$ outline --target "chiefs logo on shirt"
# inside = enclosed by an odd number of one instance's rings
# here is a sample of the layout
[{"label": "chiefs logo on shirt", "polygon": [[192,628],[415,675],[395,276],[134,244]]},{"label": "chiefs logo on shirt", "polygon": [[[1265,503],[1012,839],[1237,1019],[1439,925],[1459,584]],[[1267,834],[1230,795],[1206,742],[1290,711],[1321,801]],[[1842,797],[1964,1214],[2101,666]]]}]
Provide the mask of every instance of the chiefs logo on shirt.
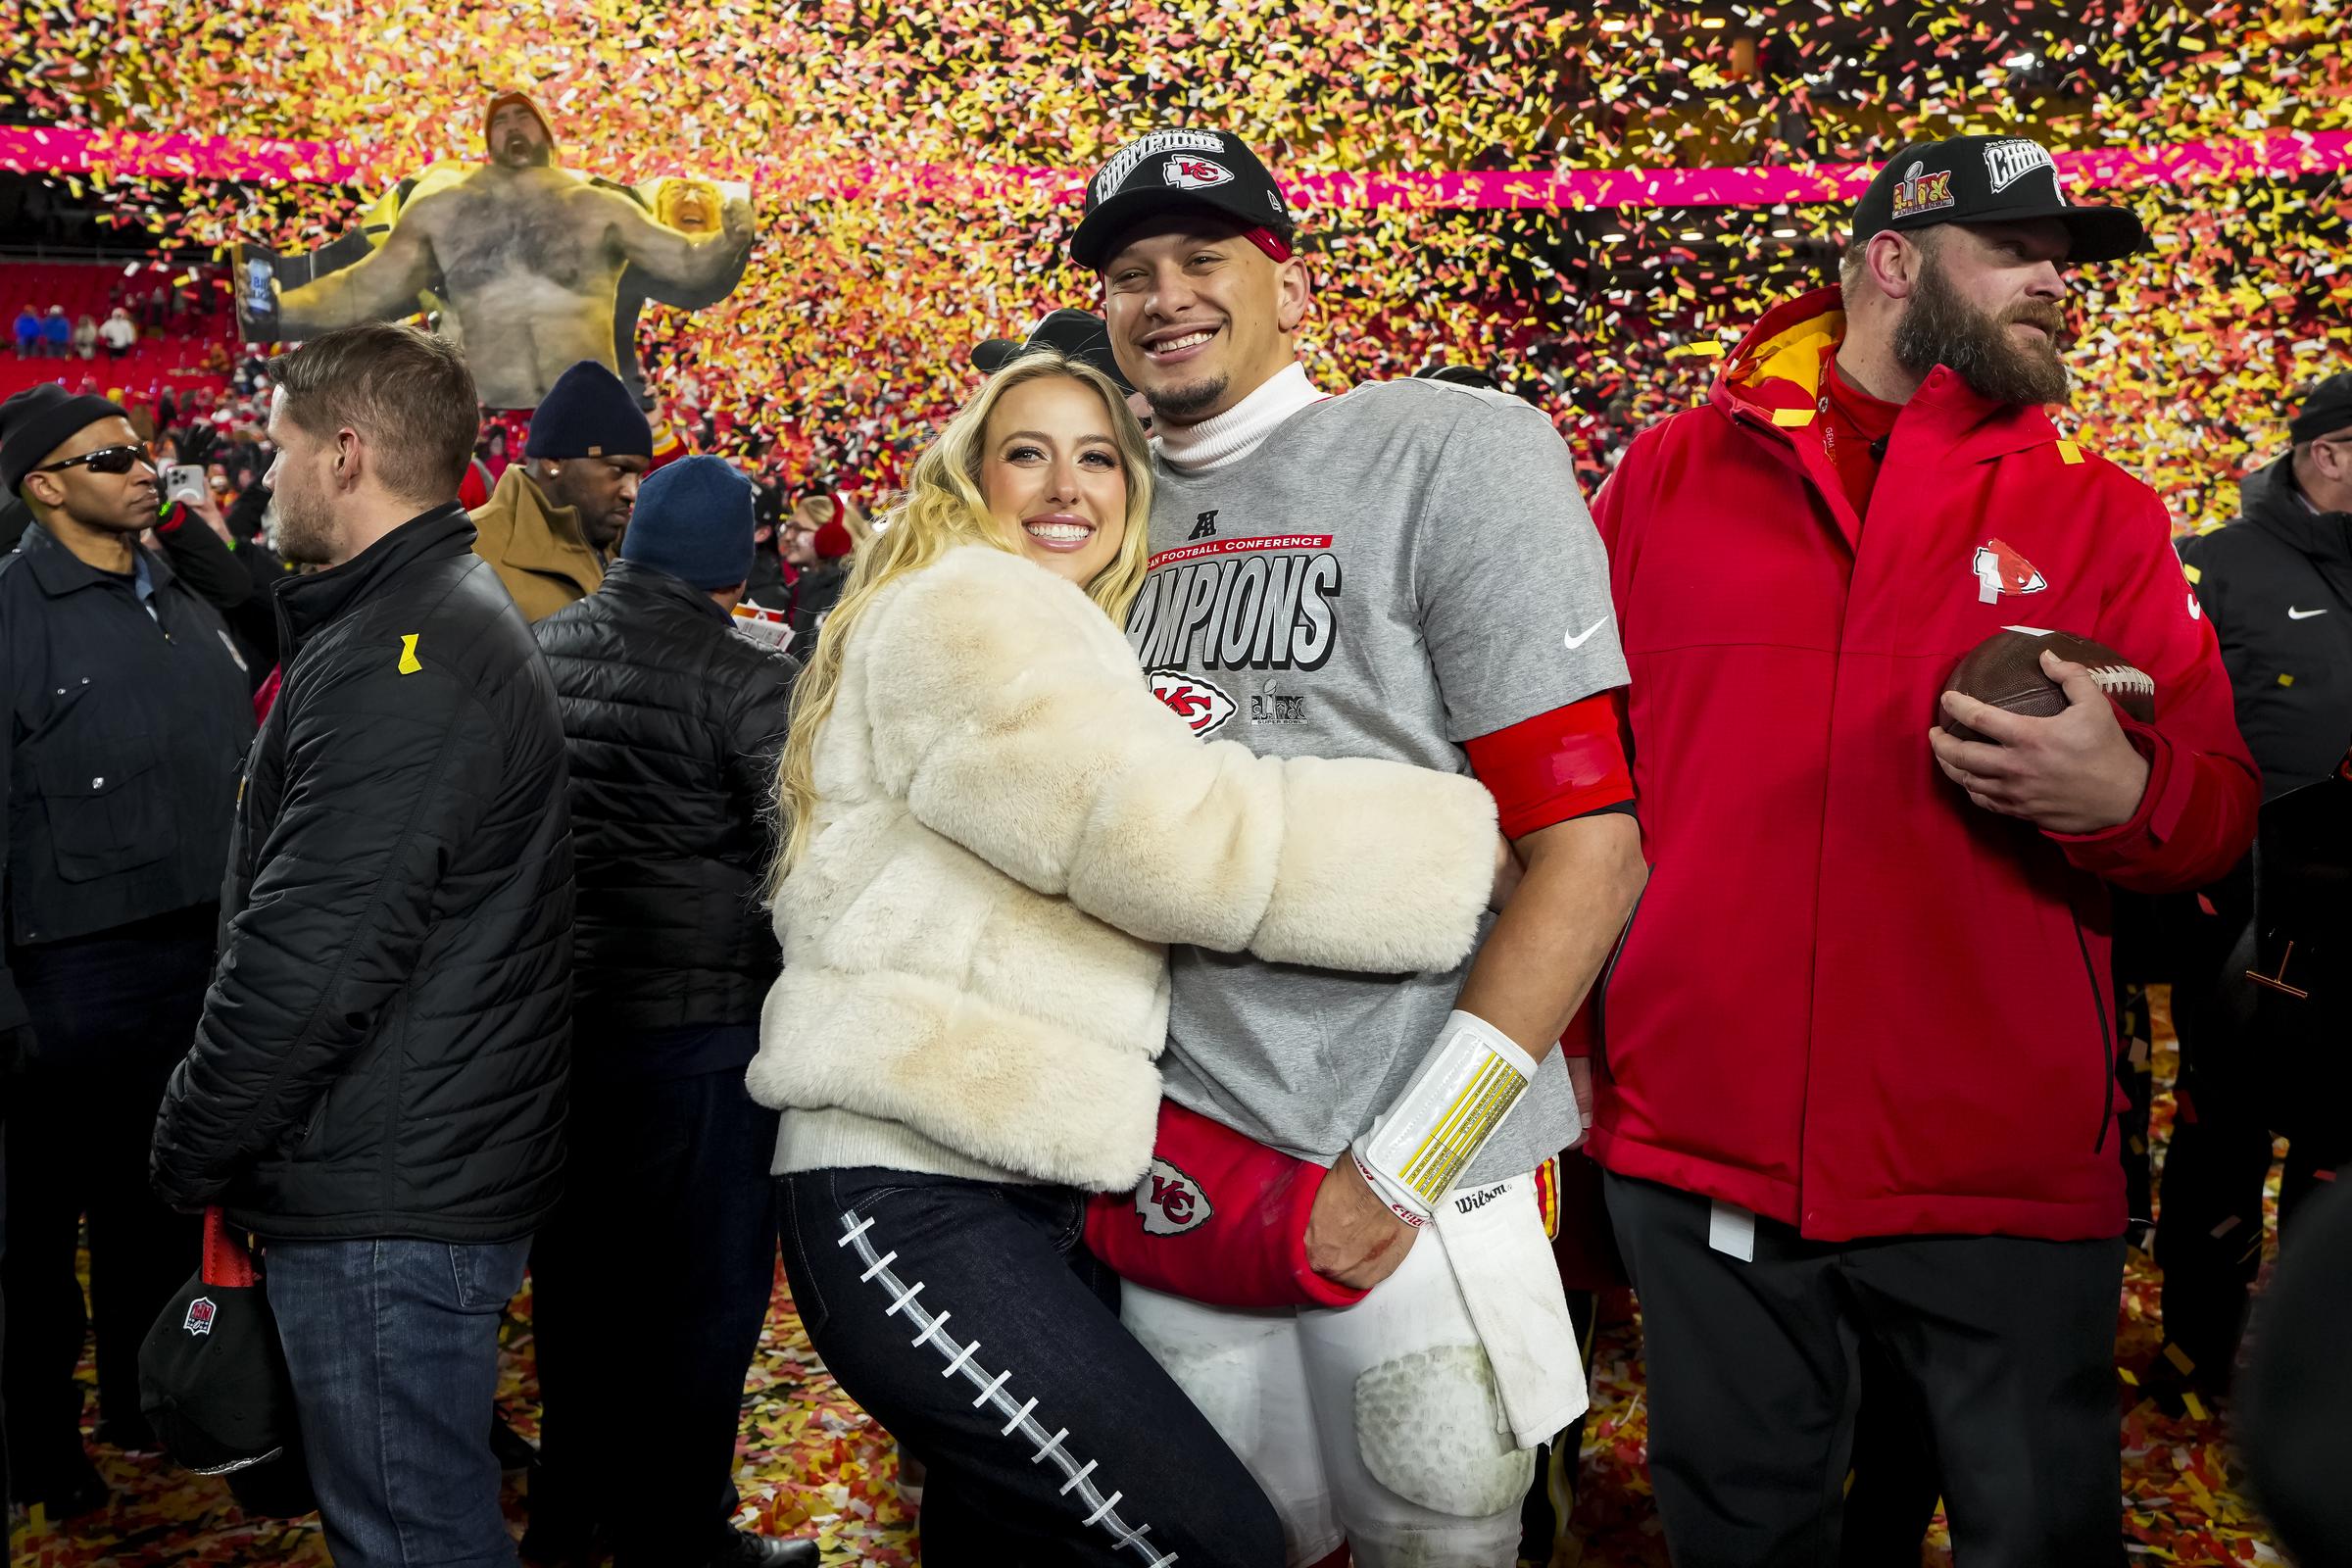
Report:
[{"label": "chiefs logo on shirt", "polygon": [[2048,585],[2041,573],[2016,550],[1997,537],[1977,548],[1971,567],[1980,587],[1980,603],[1994,604],[2002,594],[2020,595],[2043,591]]},{"label": "chiefs logo on shirt", "polygon": [[1177,668],[1159,668],[1150,672],[1149,679],[1152,693],[1186,721],[1196,735],[1205,736],[1223,725],[1235,712],[1236,705],[1230,696],[1210,683]]}]

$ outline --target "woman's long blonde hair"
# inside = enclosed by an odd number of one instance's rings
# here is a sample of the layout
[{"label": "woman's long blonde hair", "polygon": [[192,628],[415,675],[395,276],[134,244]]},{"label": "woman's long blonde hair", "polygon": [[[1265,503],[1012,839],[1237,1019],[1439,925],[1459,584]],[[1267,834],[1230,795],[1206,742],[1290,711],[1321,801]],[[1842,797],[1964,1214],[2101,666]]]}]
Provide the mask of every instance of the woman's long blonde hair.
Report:
[{"label": "woman's long blonde hair", "polygon": [[824,620],[813,652],[797,683],[787,740],[779,762],[777,808],[784,832],[767,887],[771,899],[808,848],[816,802],[813,774],[815,740],[835,705],[845,649],[864,612],[886,586],[959,547],[979,544],[1015,554],[1018,547],[989,511],[981,486],[988,422],[1004,397],[1018,386],[1054,375],[1078,380],[1102,398],[1121,456],[1127,486],[1125,532],[1118,554],[1083,590],[1113,621],[1121,623],[1144,579],[1148,560],[1152,474],[1148,441],[1120,392],[1100,370],[1050,350],[1028,352],[993,376],[915,462],[904,496],[858,550],[841,597]]}]

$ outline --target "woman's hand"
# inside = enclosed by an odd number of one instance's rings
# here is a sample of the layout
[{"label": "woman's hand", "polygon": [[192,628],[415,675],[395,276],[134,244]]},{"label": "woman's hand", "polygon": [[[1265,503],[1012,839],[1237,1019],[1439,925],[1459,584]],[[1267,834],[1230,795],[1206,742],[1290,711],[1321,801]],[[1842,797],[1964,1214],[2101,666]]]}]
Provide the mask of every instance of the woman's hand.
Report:
[{"label": "woman's hand", "polygon": [[1493,886],[1490,899],[1490,907],[1498,911],[1506,906],[1522,880],[1524,868],[1509,840],[1497,832],[1496,839],[1496,857]]}]

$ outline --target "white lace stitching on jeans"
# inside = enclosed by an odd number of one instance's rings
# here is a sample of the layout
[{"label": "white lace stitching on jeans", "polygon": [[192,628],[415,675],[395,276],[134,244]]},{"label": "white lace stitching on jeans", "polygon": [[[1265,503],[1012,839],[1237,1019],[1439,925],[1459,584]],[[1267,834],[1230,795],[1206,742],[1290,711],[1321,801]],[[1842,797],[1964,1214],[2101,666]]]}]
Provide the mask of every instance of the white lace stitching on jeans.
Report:
[{"label": "white lace stitching on jeans", "polygon": [[924,1284],[906,1285],[890,1267],[898,1252],[877,1253],[866,1234],[875,1222],[852,1209],[842,1215],[845,1232],[835,1246],[854,1249],[865,1268],[859,1280],[879,1284],[892,1298],[885,1317],[905,1312],[908,1323],[918,1331],[910,1347],[932,1346],[948,1363],[942,1377],[960,1376],[979,1392],[972,1407],[989,1404],[1007,1417],[1003,1436],[1018,1432],[1036,1447],[1032,1464],[1052,1457],[1066,1479],[1060,1494],[1077,1494],[1080,1504],[1090,1509],[1083,1522],[1110,1533],[1120,1550],[1132,1550],[1150,1568],[1169,1568],[1178,1561],[1176,1552],[1159,1553],[1146,1539],[1150,1526],[1127,1527],[1115,1509],[1124,1494],[1114,1490],[1106,1498],[1091,1480],[1097,1462],[1080,1462],[1065,1450],[1066,1427],[1049,1435],[1033,1415],[1038,1400],[1017,1401],[1005,1389],[1011,1377],[1009,1370],[991,1377],[974,1359],[980,1343],[960,1344],[945,1330],[952,1313],[933,1314],[916,1299]]}]

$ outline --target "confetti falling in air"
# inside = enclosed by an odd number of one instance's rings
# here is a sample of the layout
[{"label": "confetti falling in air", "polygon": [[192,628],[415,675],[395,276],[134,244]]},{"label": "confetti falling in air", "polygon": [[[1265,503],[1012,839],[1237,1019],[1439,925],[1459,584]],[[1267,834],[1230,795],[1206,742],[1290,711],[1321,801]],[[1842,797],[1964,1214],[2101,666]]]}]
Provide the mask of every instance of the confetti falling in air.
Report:
[{"label": "confetti falling in air", "polygon": [[[2329,0],[2181,4],[2167,0],[2006,1],[1914,10],[1853,0],[1573,7],[1535,0],[1307,0],[1281,8],[1150,0],[1129,7],[863,0],[558,0],[523,12],[479,0],[0,1],[0,34],[22,42],[20,67],[0,86],[0,119],[73,128],[278,139],[329,149],[319,168],[368,170],[366,189],[306,183],[270,190],[155,175],[93,175],[132,222],[178,244],[215,248],[235,235],[310,243],[346,228],[365,198],[436,159],[479,154],[479,107],[490,89],[528,85],[550,108],[568,167],[631,179],[682,169],[753,182],[766,232],[742,288],[723,306],[690,317],[649,309],[641,348],[669,413],[707,447],[743,454],[800,483],[882,490],[971,383],[964,350],[1096,292],[1060,256],[1075,176],[1129,134],[1177,122],[1220,123],[1245,135],[1286,175],[1403,172],[1582,170],[1852,163],[1886,157],[1908,135],[2013,128],[2082,152],[2329,133],[2352,126],[2352,65]],[[1725,346],[1773,301],[1827,276],[1844,215],[1833,208],[1480,210],[1305,203],[1319,292],[1309,361],[1326,384],[1407,373],[1438,360],[1484,366],[1553,415],[1594,483],[1640,424],[1700,397]],[[2125,190],[2157,236],[2150,254],[2082,278],[2075,436],[2156,485],[2185,527],[2230,515],[2238,474],[2280,449],[2289,399],[2352,351],[2352,278],[2341,266],[2352,209],[2339,170],[2287,177],[2217,177]]]},{"label": "confetti falling in air", "polygon": [[[476,157],[487,93],[524,85],[549,107],[566,166],[629,180],[683,171],[753,183],[764,232],[741,289],[708,312],[647,311],[640,350],[668,413],[699,441],[808,484],[882,492],[973,381],[964,351],[1096,291],[1061,256],[1076,176],[1129,135],[1177,123],[1216,124],[1243,134],[1285,175],[1524,170],[1532,191],[1557,171],[1837,165],[1882,160],[1911,136],[2009,130],[2082,153],[2335,134],[2352,128],[2352,61],[2337,0],[2094,0],[1904,8],[1869,0],[1574,6],[1531,0],[1299,0],[1277,8],[1158,0],[1112,7],[966,0],[553,0],[525,9],[474,0],[0,0],[12,67],[0,80],[0,122],[74,131],[168,133],[306,144],[312,179],[269,188],[159,172],[58,174],[61,186],[104,193],[123,225],[201,252],[240,237],[306,246],[342,231],[388,182],[439,159]],[[1301,205],[1318,290],[1310,368],[1327,385],[1408,373],[1435,362],[1485,366],[1554,417],[1592,486],[1639,426],[1701,398],[1726,347],[1772,303],[1827,279],[1845,216],[1830,205],[1473,209],[1349,202],[1341,178]],[[2352,362],[2352,197],[2339,168],[2284,176],[2224,170],[2186,181],[2120,186],[2155,235],[2144,256],[2078,278],[2079,388],[2068,432],[2155,485],[2184,528],[2232,514],[2238,475],[2278,452],[2299,388]],[[826,1539],[829,1560],[915,1561],[889,1443],[822,1373],[781,1293],[745,1403],[745,1519]],[[122,1502],[99,1519],[19,1536],[18,1560],[40,1566],[325,1562],[316,1527],[245,1522],[218,1488],[100,1449]],[[2127,1530],[2136,1560],[2213,1564],[2277,1561],[2242,1500],[2218,1418],[2167,1411],[2126,1389]],[[1629,1324],[1603,1335],[1578,1514],[1592,1566],[1664,1563],[1642,1463],[1645,1427],[1638,1338]],[[2156,1361],[2154,1271],[2135,1255],[2121,1311],[2122,1366],[2136,1377]],[[502,1403],[527,1436],[533,1429],[526,1304]]]}]

